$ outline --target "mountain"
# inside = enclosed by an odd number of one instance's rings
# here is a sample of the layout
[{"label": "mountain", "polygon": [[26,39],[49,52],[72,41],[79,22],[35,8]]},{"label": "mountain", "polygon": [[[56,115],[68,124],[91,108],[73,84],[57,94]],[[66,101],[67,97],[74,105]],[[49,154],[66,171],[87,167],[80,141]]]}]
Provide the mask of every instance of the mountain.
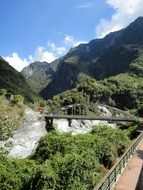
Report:
[{"label": "mountain", "polygon": [[[100,79],[101,79],[121,73],[123,73],[129,70],[130,66],[131,63],[140,56],[140,52],[142,51],[143,47],[143,17],[139,17],[132,23],[126,28],[120,31],[120,33],[112,45],[107,48],[100,57],[91,63],[88,68],[89,70],[95,78]],[[108,35],[104,38],[108,38],[109,36]]]},{"label": "mountain", "polygon": [[38,93],[50,83],[56,70],[58,67],[59,63],[59,59],[51,63],[43,62],[35,61],[37,62],[32,63],[28,66],[24,68],[21,72],[21,73],[25,78],[28,84],[31,86],[32,90]]},{"label": "mountain", "polygon": [[25,97],[26,101],[31,101],[33,102],[36,98],[37,100],[37,95],[33,92],[31,88],[26,82],[25,78],[17,71],[12,67],[1,57],[0,58],[0,88],[4,88],[8,90],[8,92],[12,93],[13,94],[19,94]]},{"label": "mountain", "polygon": [[40,94],[44,99],[48,99],[59,93],[72,88],[77,80],[80,73],[84,73],[98,80],[102,79],[122,73],[130,72],[134,68],[140,67],[134,64],[135,60],[139,59],[139,57],[143,55],[142,53],[143,45],[143,17],[139,17],[132,23],[126,28],[119,31],[110,33],[102,39],[97,39],[93,40],[86,44],[81,44],[75,48],[71,48],[69,52],[59,61],[60,67],[55,73],[50,83],[42,90]]}]

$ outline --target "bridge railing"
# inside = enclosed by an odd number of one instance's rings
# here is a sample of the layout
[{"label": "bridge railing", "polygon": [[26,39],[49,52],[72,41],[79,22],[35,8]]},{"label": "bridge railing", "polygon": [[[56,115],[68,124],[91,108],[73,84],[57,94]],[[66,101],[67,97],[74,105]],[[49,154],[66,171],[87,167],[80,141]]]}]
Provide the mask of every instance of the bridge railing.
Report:
[{"label": "bridge railing", "polygon": [[[100,106],[104,108],[104,107],[106,108],[112,113],[111,120],[112,122],[112,118],[120,119],[125,121],[137,121],[142,122],[143,120],[142,118],[136,117],[130,114],[116,108],[111,107],[107,105],[101,104],[90,104],[83,103],[85,104],[79,103],[76,104],[68,105],[60,108],[56,110],[53,110],[52,115],[57,116],[61,116],[66,115],[64,116],[71,115],[77,115],[93,117],[95,116],[100,117],[101,113],[107,114],[107,116],[102,116],[104,117],[108,119],[109,119],[110,116],[108,116],[107,112],[101,108],[101,112],[100,113],[100,108],[97,108],[98,107]],[[93,107],[98,109],[95,111],[97,112],[90,112],[92,111],[88,109],[90,108],[91,110]]]},{"label": "bridge railing", "polygon": [[[70,111],[72,110],[71,114],[70,112],[71,115],[75,114],[76,110],[81,112],[81,111],[85,110],[83,111],[87,111],[87,107],[88,109],[91,108],[95,108],[99,111],[101,109],[97,108],[100,107],[107,108],[112,114],[112,116],[119,115],[119,117],[121,117],[125,116],[131,118],[136,118],[136,117],[125,111],[109,106],[109,105],[93,103],[92,104],[90,103],[75,103],[77,104],[73,104],[65,106],[54,111],[55,114],[64,113],[68,114],[66,112],[70,110]],[[102,109],[101,111],[103,111]],[[83,110],[80,110],[81,109]]]},{"label": "bridge railing", "polygon": [[56,115],[85,115],[85,111],[87,107],[87,105],[85,104],[78,103],[76,104],[68,105],[58,109],[59,110],[54,111],[53,114]]},{"label": "bridge railing", "polygon": [[137,147],[143,138],[143,131],[137,138],[130,146],[118,161],[109,171],[105,176],[94,189],[95,190],[110,190],[115,182],[116,182],[119,176],[125,168],[129,160],[134,153]]}]

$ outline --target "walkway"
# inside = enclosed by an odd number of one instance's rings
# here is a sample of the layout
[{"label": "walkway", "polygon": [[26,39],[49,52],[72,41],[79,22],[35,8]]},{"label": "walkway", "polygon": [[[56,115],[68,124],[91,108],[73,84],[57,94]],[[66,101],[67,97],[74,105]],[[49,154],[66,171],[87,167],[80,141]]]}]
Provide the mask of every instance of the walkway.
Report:
[{"label": "walkway", "polygon": [[109,117],[93,116],[88,116],[84,115],[86,116],[80,115],[56,115],[52,114],[54,115],[50,114],[51,115],[44,113],[46,114],[44,114],[46,118],[51,119],[69,119],[84,120],[99,120],[112,122],[113,121],[121,121],[130,122],[139,121],[139,119],[137,118],[119,117]]},{"label": "walkway", "polygon": [[115,188],[115,190],[138,190],[140,189],[136,189],[137,183],[138,183],[138,179],[139,179],[143,163],[143,141],[142,141],[133,157],[132,157],[125,170],[119,179],[119,180],[116,185]]}]

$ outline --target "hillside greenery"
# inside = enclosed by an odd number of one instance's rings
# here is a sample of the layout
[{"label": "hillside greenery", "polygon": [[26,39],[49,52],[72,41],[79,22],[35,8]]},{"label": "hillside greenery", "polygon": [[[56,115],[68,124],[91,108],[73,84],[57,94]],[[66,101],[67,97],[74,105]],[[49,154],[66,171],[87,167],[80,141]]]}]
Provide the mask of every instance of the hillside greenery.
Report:
[{"label": "hillside greenery", "polygon": [[37,94],[33,92],[31,88],[26,82],[25,78],[17,71],[12,67],[1,57],[0,58],[0,89],[7,89],[7,91],[15,95],[22,95],[25,99],[26,102],[33,102],[40,98]]},{"label": "hillside greenery", "polygon": [[74,89],[66,91],[53,97],[53,99],[52,100],[48,100],[48,105],[52,108],[57,109],[63,106],[76,103],[102,103],[125,110],[137,110],[141,108],[143,100],[143,78],[134,74],[128,73],[124,73],[126,74],[120,74],[116,76],[112,77],[99,81],[85,75],[81,75]]},{"label": "hillside greenery", "polygon": [[[9,100],[3,95],[0,96],[0,132],[1,136],[0,137],[0,142],[1,140],[3,141],[8,139],[19,126],[21,124],[24,112],[25,107],[23,103],[24,99],[21,95],[14,95],[12,99],[13,100]],[[3,93],[5,89],[1,89],[0,91],[2,92],[3,90]]]},{"label": "hillside greenery", "polygon": [[67,190],[76,190],[74,189],[80,190],[93,189],[93,188],[105,174],[108,170],[114,163],[118,157],[122,155],[131,142],[130,138],[131,138],[137,126],[133,126],[126,130],[122,130],[105,126],[98,126],[100,127],[95,127],[91,133],[82,135],[71,136],[70,134],[58,134],[54,132],[51,132],[41,139],[38,147],[34,155],[27,159],[23,159],[19,160],[15,159],[7,158],[3,156],[0,157],[0,189],[3,190],[34,190],[47,190],[52,189],[56,190],[60,189]]},{"label": "hillside greenery", "polygon": [[76,82],[80,74],[83,73],[88,75],[98,80],[108,79],[106,78],[118,75],[122,73],[125,74],[130,72],[142,77],[143,66],[142,62],[143,58],[143,39],[142,35],[143,31],[143,17],[139,17],[132,23],[124,29],[119,31],[110,33],[101,39],[97,39],[93,40],[86,44],[81,44],[75,48],[71,48],[69,52],[59,60],[60,66],[55,73],[53,77],[51,82],[41,91],[40,95],[46,100],[52,98],[53,96],[68,90],[72,89]]}]

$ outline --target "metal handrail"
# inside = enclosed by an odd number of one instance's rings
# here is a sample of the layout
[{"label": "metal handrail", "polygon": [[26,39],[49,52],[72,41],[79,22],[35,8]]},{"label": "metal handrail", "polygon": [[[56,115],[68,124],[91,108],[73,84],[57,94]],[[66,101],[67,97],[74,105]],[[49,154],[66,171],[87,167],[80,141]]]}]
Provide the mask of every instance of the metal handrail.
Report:
[{"label": "metal handrail", "polygon": [[137,147],[143,138],[143,131],[137,138],[130,146],[118,161],[109,171],[101,181],[95,186],[94,190],[110,190],[113,185],[116,181],[118,177],[122,172],[131,157],[134,153]]}]

